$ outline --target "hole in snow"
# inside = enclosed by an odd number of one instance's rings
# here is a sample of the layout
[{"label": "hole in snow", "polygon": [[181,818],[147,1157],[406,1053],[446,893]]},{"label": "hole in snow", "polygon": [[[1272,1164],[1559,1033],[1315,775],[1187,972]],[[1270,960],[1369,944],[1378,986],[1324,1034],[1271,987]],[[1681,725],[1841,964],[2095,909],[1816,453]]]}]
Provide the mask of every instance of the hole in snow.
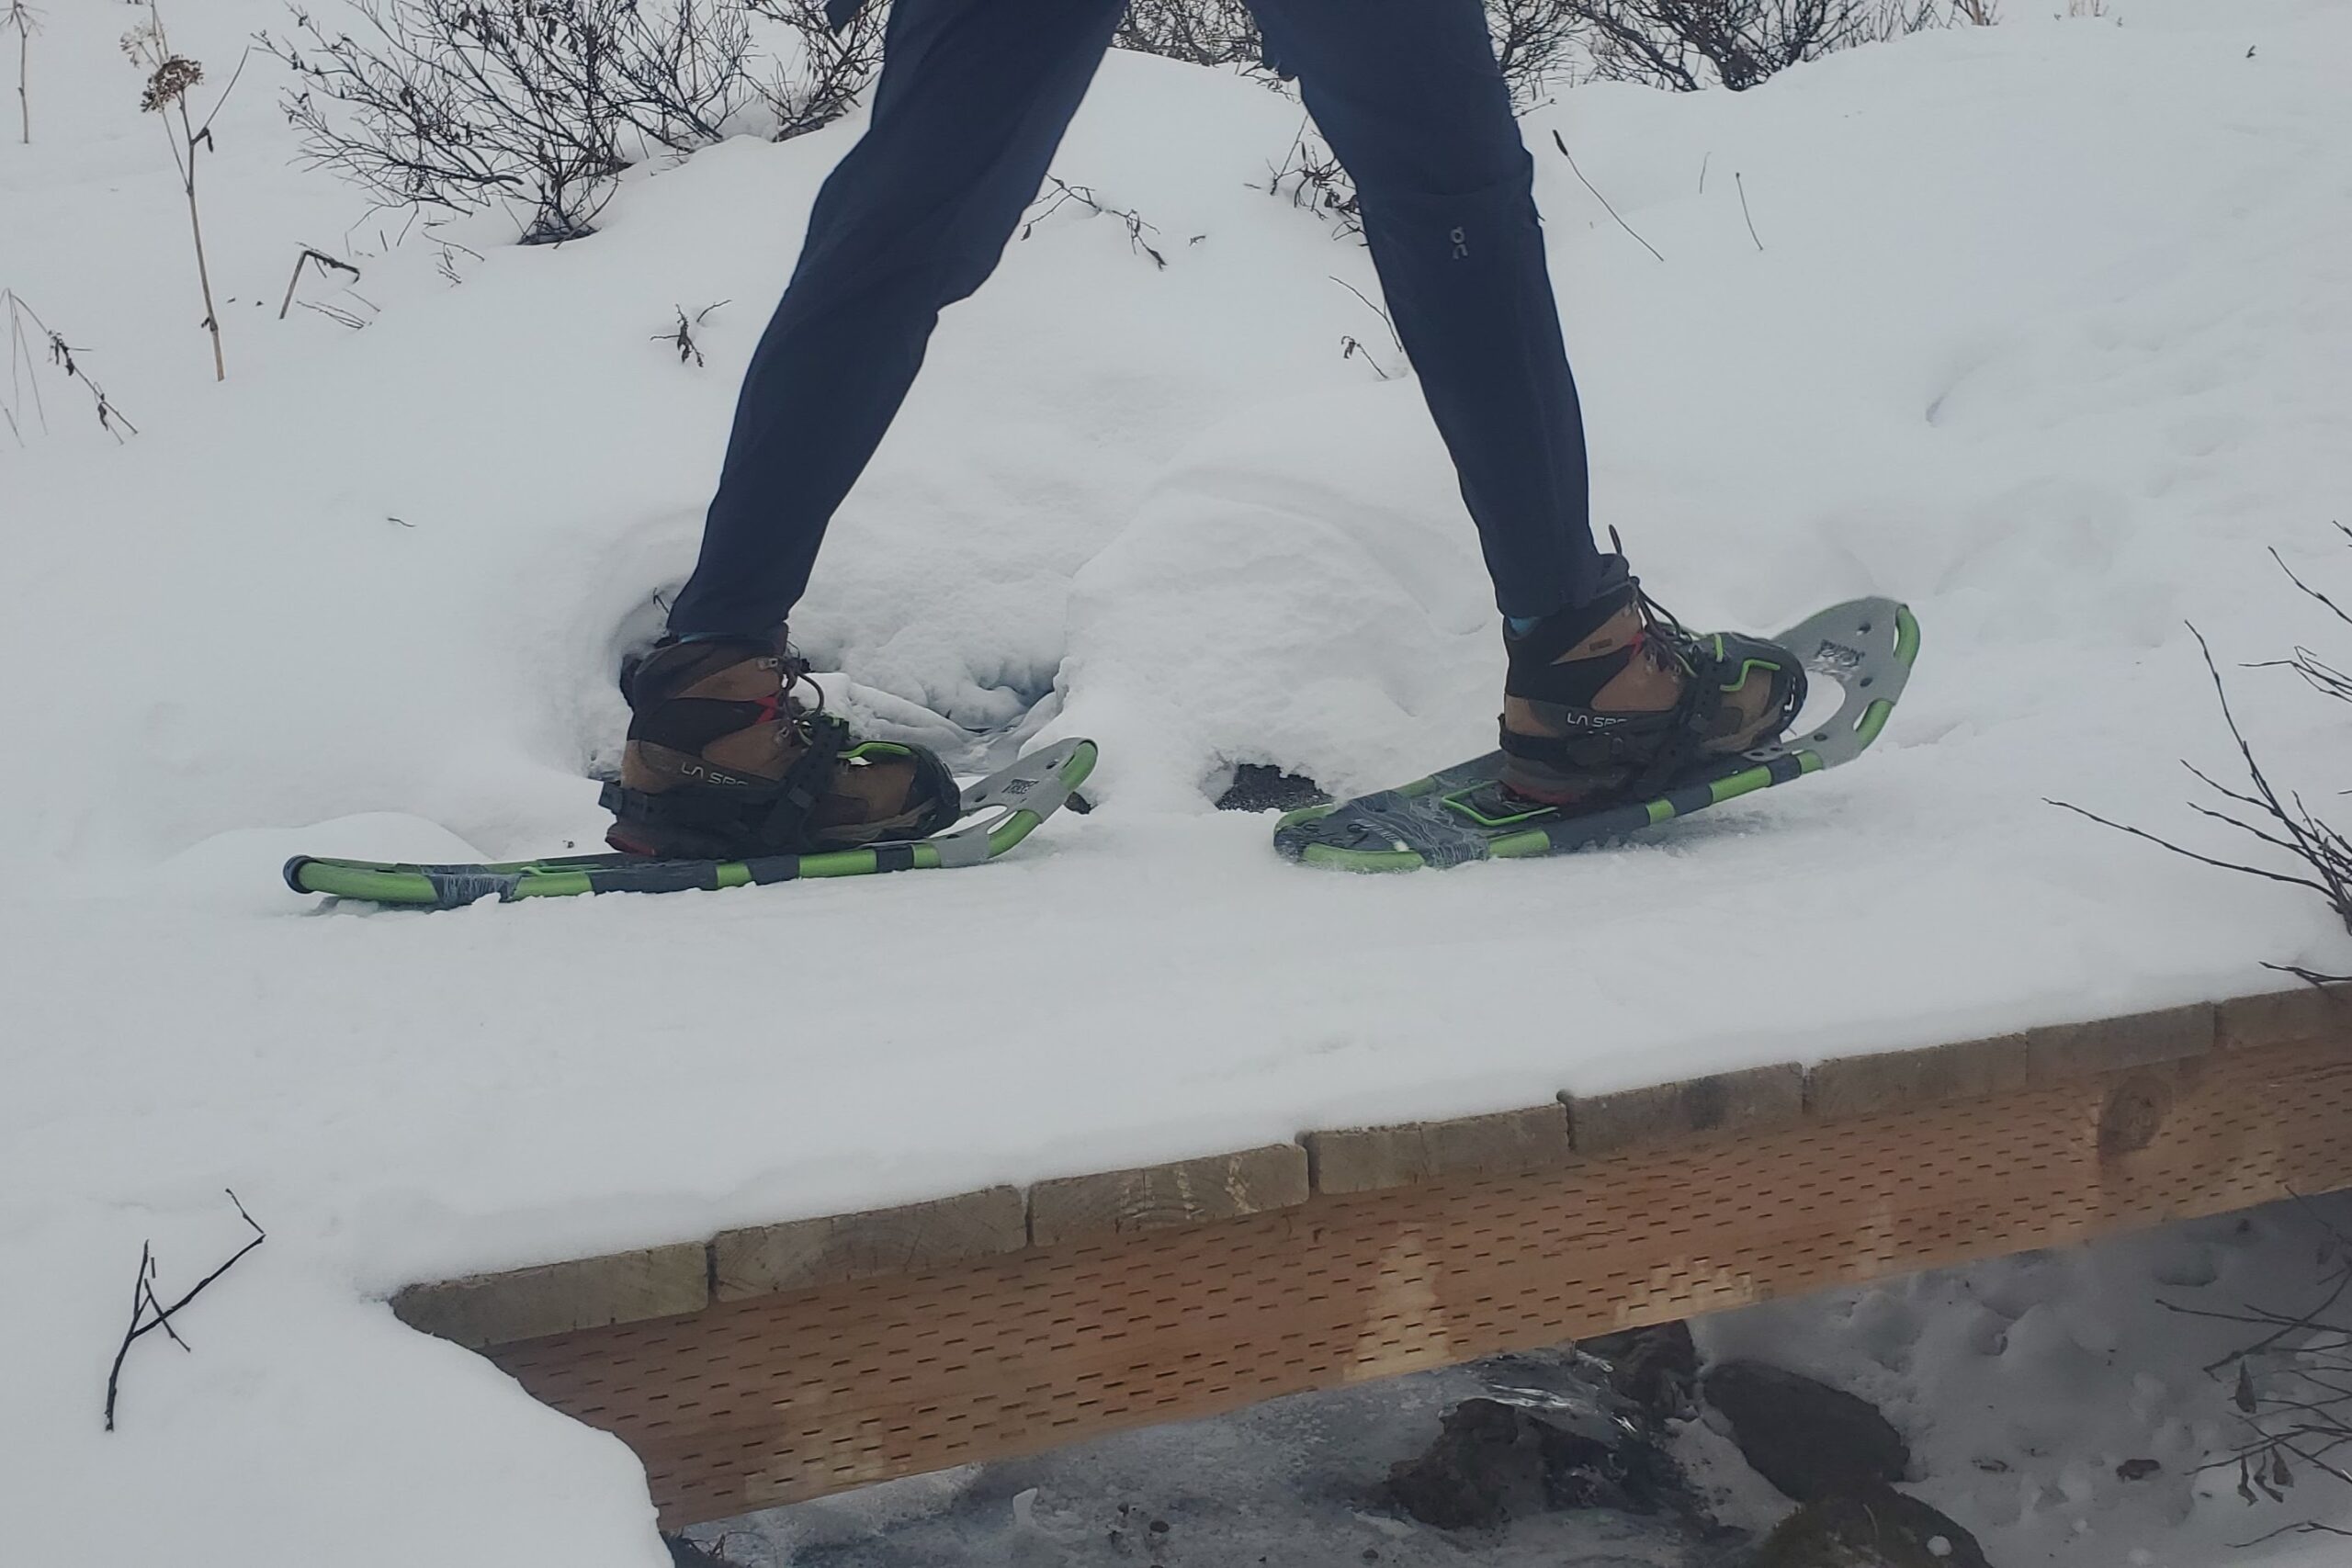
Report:
[{"label": "hole in snow", "polygon": [[1236,765],[1227,787],[1214,797],[1217,809],[1246,811],[1288,810],[1327,803],[1332,797],[1310,777],[1291,773],[1269,763],[1243,763]]}]

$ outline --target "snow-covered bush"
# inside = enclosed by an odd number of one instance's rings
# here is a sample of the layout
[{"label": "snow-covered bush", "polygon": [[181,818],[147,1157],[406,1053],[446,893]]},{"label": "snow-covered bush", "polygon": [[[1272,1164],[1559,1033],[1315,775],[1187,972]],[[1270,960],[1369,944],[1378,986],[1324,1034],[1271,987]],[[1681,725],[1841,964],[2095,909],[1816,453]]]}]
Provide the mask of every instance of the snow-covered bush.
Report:
[{"label": "snow-covered bush", "polygon": [[297,7],[290,38],[261,40],[299,79],[285,106],[311,163],[343,173],[389,204],[468,211],[503,202],[527,203],[525,243],[558,241],[588,233],[617,173],[655,149],[684,151],[711,142],[752,95],[750,28],[742,9],[721,0],[349,0],[365,27],[356,38]]}]

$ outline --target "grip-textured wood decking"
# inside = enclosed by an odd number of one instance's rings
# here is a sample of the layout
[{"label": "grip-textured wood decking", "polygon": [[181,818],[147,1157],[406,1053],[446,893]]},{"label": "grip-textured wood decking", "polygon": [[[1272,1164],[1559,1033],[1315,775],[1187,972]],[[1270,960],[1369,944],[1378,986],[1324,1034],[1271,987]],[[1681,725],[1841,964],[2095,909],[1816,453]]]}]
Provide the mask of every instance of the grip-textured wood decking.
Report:
[{"label": "grip-textured wood decking", "polygon": [[410,1321],[478,1343],[542,1401],[622,1437],[642,1457],[665,1524],[677,1526],[949,1465],[1023,1453],[1108,1431],[1884,1275],[2352,1185],[2352,1004],[2305,990],[1885,1056],[1739,1074],[1461,1122],[1314,1134],[1295,1145],[1033,1189],[1023,1227],[1014,1190],[726,1236],[716,1242],[413,1290],[396,1303]]}]

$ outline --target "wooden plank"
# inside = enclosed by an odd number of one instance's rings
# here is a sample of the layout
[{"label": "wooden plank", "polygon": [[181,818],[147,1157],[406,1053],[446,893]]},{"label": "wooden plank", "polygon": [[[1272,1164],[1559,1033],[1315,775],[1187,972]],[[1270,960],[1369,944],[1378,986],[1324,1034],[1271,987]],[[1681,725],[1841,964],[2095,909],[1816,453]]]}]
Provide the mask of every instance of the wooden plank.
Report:
[{"label": "wooden plank", "polygon": [[1520,1175],[1455,1174],[1220,1220],[1117,1232],[910,1275],[850,1281],[716,1304],[692,1316],[580,1331],[498,1348],[494,1359],[550,1405],[620,1435],[642,1458],[664,1522],[674,1527],[934,1468],[1022,1454],[1126,1427],[1216,1414],[1264,1399],[2019,1248],[2060,1245],[2165,1220],[2352,1186],[2352,1055],[2340,1036],[2011,1086],[1984,1098],[1896,1106],[1829,1123],[1810,1118],[1735,1126]]},{"label": "wooden plank", "polygon": [[410,1287],[392,1297],[394,1314],[411,1326],[474,1348],[568,1331],[700,1311],[708,1303],[707,1254],[701,1244],[665,1247]]},{"label": "wooden plank", "polygon": [[1016,1250],[1028,1244],[1026,1205],[1021,1189],[1004,1185],[940,1199],[851,1214],[820,1217],[721,1233],[710,1245],[714,1299],[724,1301],[886,1274],[916,1272],[974,1258]]},{"label": "wooden plank", "polygon": [[1030,1191],[1029,1220],[1031,1241],[1041,1246],[1229,1219],[1299,1203],[1308,1195],[1307,1164],[1305,1151],[1296,1144],[1283,1144],[1149,1167],[1038,1182]]},{"label": "wooden plank", "polygon": [[1600,1156],[1687,1139],[1698,1134],[1749,1130],[1796,1120],[1804,1113],[1804,1073],[1797,1063],[1784,1063],[1591,1097],[1561,1096],[1569,1111],[1573,1146],[1579,1154]]},{"label": "wooden plank", "polygon": [[2216,1010],[2212,1003],[2199,1004],[2070,1024],[2039,1027],[2026,1031],[2029,1077],[2041,1081],[2193,1058],[2211,1052],[2217,1036]]},{"label": "wooden plank", "polygon": [[1454,1119],[1308,1133],[1300,1139],[1307,1152],[1313,1190],[1336,1194],[1406,1185],[1446,1174],[1475,1173],[1507,1174],[1560,1165],[1572,1158],[1566,1109],[1557,1101],[1541,1106]]},{"label": "wooden plank", "polygon": [[2019,1033],[1917,1049],[1827,1060],[1806,1074],[1806,1098],[1811,1113],[1826,1121],[1894,1111],[1952,1100],[1983,1099],[2023,1088],[2028,1080],[2029,1040]]},{"label": "wooden plank", "polygon": [[2233,998],[2219,1005],[2217,1011],[2217,1049],[2230,1051],[2294,1043],[2317,1043],[2335,1041],[2352,1050],[2352,985],[2335,983],[2320,987],[2300,981],[2290,987]]}]

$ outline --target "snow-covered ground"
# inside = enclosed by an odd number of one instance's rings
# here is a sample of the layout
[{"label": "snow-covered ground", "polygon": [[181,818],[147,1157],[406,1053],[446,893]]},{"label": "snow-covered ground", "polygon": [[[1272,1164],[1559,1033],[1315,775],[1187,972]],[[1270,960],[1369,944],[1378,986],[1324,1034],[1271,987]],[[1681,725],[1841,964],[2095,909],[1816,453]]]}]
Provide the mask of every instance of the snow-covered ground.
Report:
[{"label": "snow-covered ground", "polygon": [[[1300,128],[1295,105],[1238,79],[1131,56],[1110,62],[1056,168],[1156,225],[1160,271],[1113,220],[1054,213],[941,328],[925,378],[831,541],[797,633],[872,706],[1101,739],[1100,809],[972,874],[410,915],[316,910],[275,882],[289,852],[435,859],[537,852],[598,837],[593,773],[617,750],[616,653],[686,570],[738,377],[848,123],[781,146],[749,138],[631,175],[592,241],[524,251],[495,218],[408,234],[322,175],[297,172],[265,60],[230,99],[202,177],[232,378],[214,388],[168,152],[113,43],[136,10],[75,0],[32,40],[34,146],[0,145],[0,281],[40,310],[144,434],[119,447],[60,381],[0,456],[0,731],[8,737],[0,971],[0,1506],[11,1559],[387,1563],[659,1561],[635,1464],[617,1444],[537,1410],[475,1359],[400,1330],[375,1297],[404,1280],[703,1235],[718,1227],[1247,1145],[1319,1124],[1474,1111],[1768,1059],[1895,1046],[2263,987],[2262,959],[2341,963],[2342,934],[2315,903],[2177,862],[2048,808],[2045,795],[2194,835],[2175,757],[2228,760],[2186,618],[2233,661],[2326,643],[2334,623],[2282,582],[2266,544],[2314,581],[2352,579],[2329,519],[2352,514],[2352,8],[2321,0],[2120,0],[2105,18],[2017,21],[1852,51],[1736,96],[1579,87],[1529,117],[1568,334],[1590,418],[1599,515],[1686,619],[1770,629],[1836,597],[1892,592],[1918,607],[1927,642],[1903,712],[1863,763],[1612,852],[1395,880],[1315,875],[1274,860],[1262,820],[1207,809],[1231,763],[1274,761],[1349,790],[1405,778],[1487,744],[1501,663],[1487,584],[1415,389],[1340,348],[1383,343],[1365,254],[1262,186]],[[95,1417],[141,1239],[183,1286],[242,1238],[228,1185],[272,1232],[186,1325],[197,1352],[141,1342],[114,1437]],[[2290,675],[2235,672],[2240,710],[2284,776],[2324,795],[2346,775],[2352,741]],[[172,17],[175,42],[222,80],[267,0],[206,0]],[[302,243],[351,258],[367,276],[302,288],[373,324],[276,309]],[[652,337],[715,302],[694,367]],[[1549,145],[1553,130],[1662,263],[1619,228]]]}]

